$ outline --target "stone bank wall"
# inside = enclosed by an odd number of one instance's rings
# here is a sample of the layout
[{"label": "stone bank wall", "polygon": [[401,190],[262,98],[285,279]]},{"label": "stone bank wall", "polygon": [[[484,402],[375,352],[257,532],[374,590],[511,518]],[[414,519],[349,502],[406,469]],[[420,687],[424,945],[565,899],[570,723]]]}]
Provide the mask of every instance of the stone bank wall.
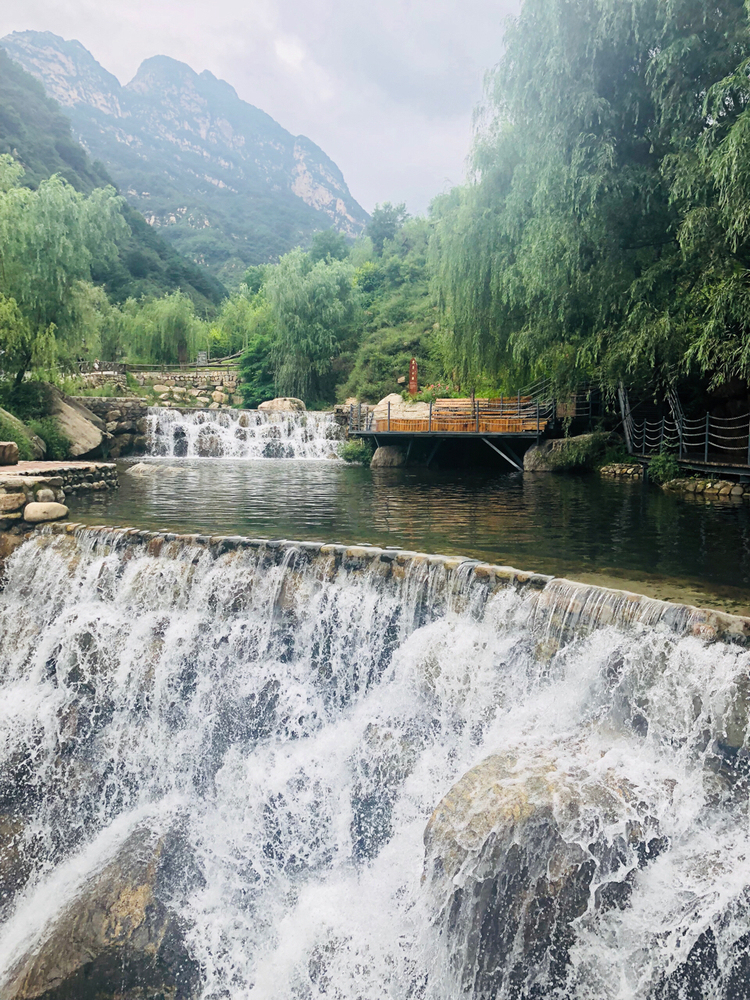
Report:
[{"label": "stone bank wall", "polygon": [[147,448],[147,420],[148,404],[139,398],[125,397],[74,397],[75,401],[85,406],[105,423],[106,430],[111,436],[107,443],[107,457],[116,458],[128,455],[143,455]]}]

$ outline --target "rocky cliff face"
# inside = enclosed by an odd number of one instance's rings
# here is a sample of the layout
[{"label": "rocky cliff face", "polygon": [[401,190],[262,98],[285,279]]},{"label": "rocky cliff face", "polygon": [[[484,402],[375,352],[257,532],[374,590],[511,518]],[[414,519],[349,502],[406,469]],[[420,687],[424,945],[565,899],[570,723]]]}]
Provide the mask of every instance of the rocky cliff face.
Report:
[{"label": "rocky cliff face", "polygon": [[199,75],[185,64],[160,55],[144,61],[133,80],[124,87],[78,42],[68,42],[51,33],[15,32],[0,42],[11,57],[42,82],[48,93],[69,112],[74,132],[95,158],[104,162],[128,199],[183,252],[227,280],[247,265],[271,259],[320,230],[331,226],[354,237],[367,222],[367,215],[352,197],[339,168],[309,138],[291,135],[263,111],[241,100],[230,85],[205,71]]}]

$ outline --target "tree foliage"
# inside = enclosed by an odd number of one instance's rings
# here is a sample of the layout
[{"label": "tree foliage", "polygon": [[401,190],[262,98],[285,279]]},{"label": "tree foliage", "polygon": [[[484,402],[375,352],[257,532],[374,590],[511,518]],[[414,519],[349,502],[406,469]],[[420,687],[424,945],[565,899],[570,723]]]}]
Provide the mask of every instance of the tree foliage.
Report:
[{"label": "tree foliage", "polygon": [[377,204],[367,226],[365,232],[372,242],[376,255],[382,255],[386,241],[394,239],[398,231],[408,219],[408,215],[404,202],[394,206],[391,202],[385,202],[382,206]]},{"label": "tree foliage", "polygon": [[285,255],[271,272],[266,282],[265,292],[272,310],[275,324],[274,365],[277,390],[282,395],[318,398],[325,388],[324,380],[331,370],[333,361],[356,331],[360,308],[359,293],[353,282],[353,268],[348,262],[331,260],[313,263],[300,248]]},{"label": "tree foliage", "polygon": [[545,374],[567,384],[593,377],[610,386],[621,380],[668,383],[692,364],[720,381],[735,372],[750,376],[750,188],[748,184],[748,15],[741,0],[553,0],[527,0],[507,31],[505,55],[489,78],[473,159],[473,180],[435,202],[436,232],[433,250],[440,301],[452,324],[454,353],[464,372],[479,369],[514,369],[530,377]]},{"label": "tree foliage", "polygon": [[29,367],[49,367],[59,355],[71,354],[79,346],[81,330],[78,314],[84,292],[82,286],[90,279],[93,260],[109,260],[117,254],[115,239],[124,227],[118,198],[113,188],[98,188],[86,197],[57,175],[42,182],[35,191],[19,185],[21,172],[13,159],[6,154],[0,157],[0,295],[2,299],[4,368],[20,379]]}]

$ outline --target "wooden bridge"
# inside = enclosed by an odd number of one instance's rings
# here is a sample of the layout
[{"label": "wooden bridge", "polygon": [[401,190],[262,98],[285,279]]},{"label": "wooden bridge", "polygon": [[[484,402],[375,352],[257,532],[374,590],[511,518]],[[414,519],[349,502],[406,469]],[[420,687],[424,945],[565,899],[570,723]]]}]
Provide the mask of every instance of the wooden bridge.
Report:
[{"label": "wooden bridge", "polygon": [[405,407],[392,408],[389,402],[385,411],[375,407],[351,406],[349,416],[349,436],[373,439],[376,444],[407,443],[407,456],[416,440],[433,439],[434,445],[427,460],[429,464],[443,441],[454,439],[481,440],[518,471],[523,467],[523,454],[531,444],[538,442],[546,430],[548,422],[555,417],[555,403],[543,402],[531,396],[518,394],[514,396],[491,399],[466,398],[462,399],[440,399],[430,404],[425,414],[423,403],[414,417],[404,412]]}]

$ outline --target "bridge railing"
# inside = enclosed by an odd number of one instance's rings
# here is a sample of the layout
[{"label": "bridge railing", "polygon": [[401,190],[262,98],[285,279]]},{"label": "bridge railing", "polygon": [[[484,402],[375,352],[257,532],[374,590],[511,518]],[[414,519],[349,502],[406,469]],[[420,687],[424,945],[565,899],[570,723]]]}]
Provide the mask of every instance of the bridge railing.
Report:
[{"label": "bridge railing", "polygon": [[392,409],[389,403],[385,412],[375,412],[374,408],[364,407],[360,404],[350,406],[349,421],[350,432],[364,431],[386,433],[414,433],[541,434],[555,414],[554,403],[542,403],[530,397],[517,395],[512,397],[500,397],[493,399],[441,399],[429,404],[428,412],[413,416],[404,413],[403,407]]}]

